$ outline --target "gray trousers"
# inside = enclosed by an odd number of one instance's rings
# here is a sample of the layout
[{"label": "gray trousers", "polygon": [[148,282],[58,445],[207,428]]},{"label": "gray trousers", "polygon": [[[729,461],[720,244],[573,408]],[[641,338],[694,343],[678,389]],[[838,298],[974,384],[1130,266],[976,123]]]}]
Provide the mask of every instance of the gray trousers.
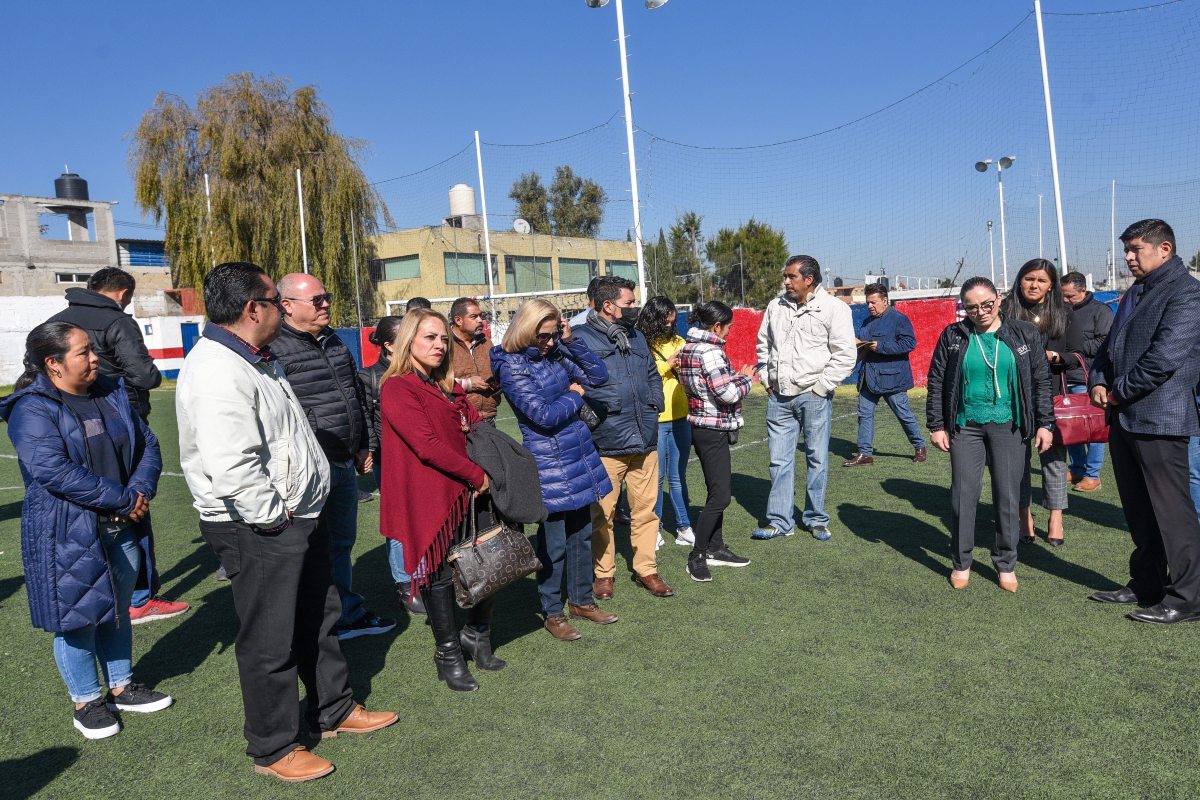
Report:
[{"label": "gray trousers", "polygon": [[1008,424],[965,425],[950,436],[950,452],[952,472],[951,497],[953,518],[951,552],[954,570],[968,570],[973,562],[976,516],[980,500],[984,467],[990,465],[993,500],[998,526],[991,559],[998,572],[1012,572],[1015,568],[1019,530],[1019,514],[1022,477],[1028,470],[1028,453],[1019,429]]},{"label": "gray trousers", "polygon": [[[1044,453],[1038,454],[1042,469],[1042,506],[1049,510],[1064,510],[1068,508],[1068,490],[1069,476],[1067,460],[1068,455],[1066,446],[1056,444]],[[1031,475],[1030,470],[1026,469],[1022,478],[1020,506],[1024,508],[1030,506],[1032,502]],[[1026,462],[1028,463],[1034,451],[1032,441],[1026,444]]]}]

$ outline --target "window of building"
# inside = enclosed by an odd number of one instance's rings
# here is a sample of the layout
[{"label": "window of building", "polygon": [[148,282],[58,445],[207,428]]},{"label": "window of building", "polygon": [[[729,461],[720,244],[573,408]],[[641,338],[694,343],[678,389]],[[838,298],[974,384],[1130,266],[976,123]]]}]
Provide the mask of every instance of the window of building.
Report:
[{"label": "window of building", "polygon": [[592,278],[596,277],[598,273],[598,264],[596,260],[565,258],[559,258],[559,289],[585,289]]},{"label": "window of building", "polygon": [[[481,254],[450,252],[444,253],[445,281],[446,285],[461,285],[486,286],[488,281],[485,269],[485,256]],[[492,263],[493,273],[495,269],[495,258],[493,255]]]},{"label": "window of building", "polygon": [[637,265],[636,261],[628,261],[607,259],[605,262],[608,275],[625,278],[632,281],[637,282]]},{"label": "window of building", "polygon": [[56,273],[56,282],[62,284],[79,283],[86,284],[91,277],[91,273]]},{"label": "window of building", "polygon": [[551,273],[551,261],[550,257],[505,256],[505,267],[507,283],[506,288],[509,293],[536,292],[550,291],[554,288]]},{"label": "window of building", "polygon": [[420,256],[415,254],[379,260],[379,272],[381,280],[398,280],[419,278],[421,274],[420,263]]}]

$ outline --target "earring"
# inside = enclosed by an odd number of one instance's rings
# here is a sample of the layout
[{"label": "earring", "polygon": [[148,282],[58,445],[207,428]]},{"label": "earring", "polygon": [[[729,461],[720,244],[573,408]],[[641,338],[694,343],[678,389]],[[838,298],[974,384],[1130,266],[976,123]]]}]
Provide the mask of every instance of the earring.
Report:
[{"label": "earring", "polygon": [[55,377],[61,378],[63,376],[62,375],[61,371],[56,370],[52,371],[54,372]]}]

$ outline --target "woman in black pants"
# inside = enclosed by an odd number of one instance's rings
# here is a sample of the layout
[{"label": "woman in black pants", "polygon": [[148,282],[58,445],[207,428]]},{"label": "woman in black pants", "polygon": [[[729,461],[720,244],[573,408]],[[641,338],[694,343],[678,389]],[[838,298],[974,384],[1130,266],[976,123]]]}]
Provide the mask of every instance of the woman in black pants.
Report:
[{"label": "woman in black pants", "polygon": [[679,375],[689,402],[688,418],[692,428],[692,442],[705,478],[707,499],[694,530],[695,542],[687,563],[687,571],[694,581],[711,582],[710,566],[746,567],[750,560],[733,554],[723,542],[723,514],[731,499],[731,470],[730,447],[744,423],[741,411],[741,400],[748,394],[752,384],[753,365],[747,365],[735,372],[723,349],[733,322],[733,310],[718,300],[696,305],[690,315],[692,326],[686,335],[686,343],[679,353]]}]

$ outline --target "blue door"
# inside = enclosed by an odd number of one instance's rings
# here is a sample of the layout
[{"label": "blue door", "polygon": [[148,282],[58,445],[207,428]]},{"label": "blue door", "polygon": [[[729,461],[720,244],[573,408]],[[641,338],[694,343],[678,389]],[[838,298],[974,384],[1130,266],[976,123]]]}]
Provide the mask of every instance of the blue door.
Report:
[{"label": "blue door", "polygon": [[181,323],[182,344],[185,357],[191,350],[200,337],[200,327],[199,323],[191,322]]}]

